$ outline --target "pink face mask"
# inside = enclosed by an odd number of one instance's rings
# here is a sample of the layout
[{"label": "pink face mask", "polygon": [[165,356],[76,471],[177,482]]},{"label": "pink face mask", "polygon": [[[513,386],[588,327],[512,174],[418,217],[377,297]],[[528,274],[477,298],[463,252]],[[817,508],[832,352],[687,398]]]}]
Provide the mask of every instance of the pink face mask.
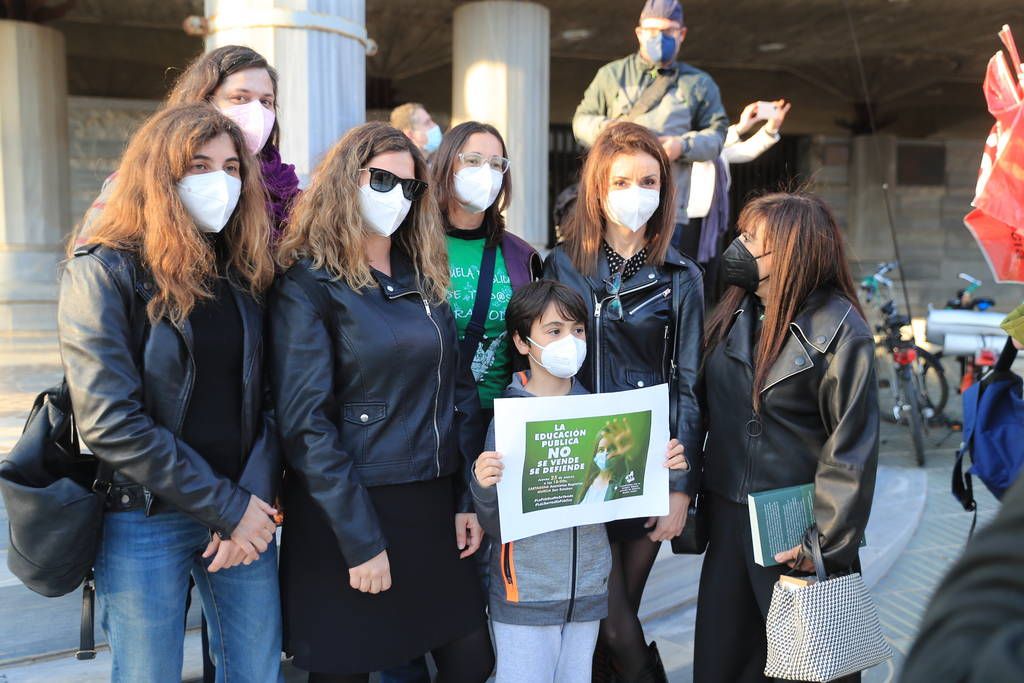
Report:
[{"label": "pink face mask", "polygon": [[263,147],[269,138],[275,122],[276,116],[274,111],[263,106],[259,100],[253,100],[245,104],[229,106],[221,109],[222,113],[239,125],[243,132],[246,139],[247,146],[252,153],[258,153]]}]

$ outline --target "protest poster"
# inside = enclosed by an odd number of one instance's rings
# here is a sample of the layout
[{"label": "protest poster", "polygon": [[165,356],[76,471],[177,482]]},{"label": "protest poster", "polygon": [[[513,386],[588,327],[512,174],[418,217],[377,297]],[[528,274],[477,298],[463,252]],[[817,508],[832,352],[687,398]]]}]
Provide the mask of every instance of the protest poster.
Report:
[{"label": "protest poster", "polygon": [[557,529],[628,518],[668,514],[668,470],[663,466],[668,439],[668,385],[663,385],[609,394],[503,399],[495,400],[495,450],[503,454],[504,472],[497,487],[502,543]]}]

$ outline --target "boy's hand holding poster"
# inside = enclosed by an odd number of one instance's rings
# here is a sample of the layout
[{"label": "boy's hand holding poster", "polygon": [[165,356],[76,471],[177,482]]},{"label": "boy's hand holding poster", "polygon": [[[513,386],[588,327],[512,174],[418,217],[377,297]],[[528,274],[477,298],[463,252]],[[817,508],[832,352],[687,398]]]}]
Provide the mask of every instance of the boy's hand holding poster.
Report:
[{"label": "boy's hand holding poster", "polygon": [[557,529],[620,519],[668,514],[668,471],[663,464],[669,436],[667,384],[648,388],[605,394],[505,399],[495,399],[495,450],[503,455],[504,471],[497,486],[502,543]]}]

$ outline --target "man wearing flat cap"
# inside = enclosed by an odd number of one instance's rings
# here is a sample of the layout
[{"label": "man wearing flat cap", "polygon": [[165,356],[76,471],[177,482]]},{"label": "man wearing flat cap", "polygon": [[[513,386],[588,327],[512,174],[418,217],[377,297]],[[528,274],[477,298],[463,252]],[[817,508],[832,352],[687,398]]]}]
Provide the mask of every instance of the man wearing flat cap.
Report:
[{"label": "man wearing flat cap", "polygon": [[688,220],[686,214],[692,162],[714,160],[721,154],[728,126],[728,119],[723,107],[718,87],[708,74],[675,59],[687,33],[682,8],[677,0],[646,0],[635,32],[640,46],[637,52],[601,67],[587,90],[573,117],[573,131],[579,143],[589,148],[607,125],[618,120],[632,121],[646,127],[658,136],[672,165],[676,191],[676,229],[672,244],[692,258],[697,258],[701,219]]}]

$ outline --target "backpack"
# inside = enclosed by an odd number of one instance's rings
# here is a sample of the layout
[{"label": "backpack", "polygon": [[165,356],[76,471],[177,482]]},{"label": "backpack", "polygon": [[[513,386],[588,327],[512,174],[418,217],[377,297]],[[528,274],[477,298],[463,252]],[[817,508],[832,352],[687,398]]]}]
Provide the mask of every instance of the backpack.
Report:
[{"label": "backpack", "polygon": [[[997,499],[1001,500],[1005,492],[1017,479],[1024,461],[1024,396],[1022,392],[1023,379],[1009,370],[1018,353],[1009,337],[993,370],[963,392],[963,439],[953,470],[952,493],[966,510],[974,512],[976,522],[976,504],[973,494],[972,475],[977,476]],[[963,473],[963,460],[969,453],[972,465],[967,473]]]}]

